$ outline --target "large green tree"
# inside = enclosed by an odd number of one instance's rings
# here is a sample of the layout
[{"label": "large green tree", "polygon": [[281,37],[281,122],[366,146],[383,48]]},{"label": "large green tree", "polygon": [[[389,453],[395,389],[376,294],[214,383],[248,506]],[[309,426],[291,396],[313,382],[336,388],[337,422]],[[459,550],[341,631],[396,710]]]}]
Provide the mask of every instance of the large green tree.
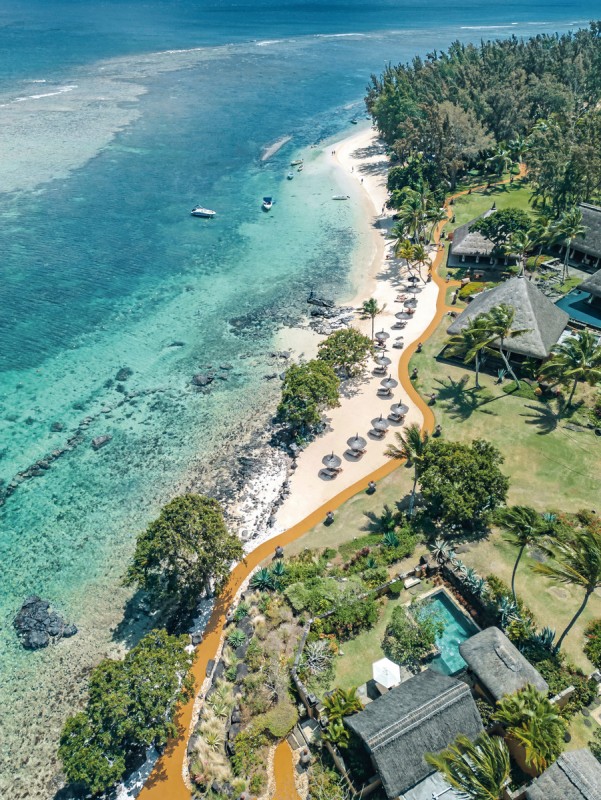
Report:
[{"label": "large green tree", "polygon": [[433,439],[427,447],[420,466],[419,475],[422,496],[429,516],[444,526],[455,526],[461,528],[477,528],[488,524],[494,511],[505,502],[509,484],[508,478],[501,472],[500,467],[504,460],[499,450],[490,443],[483,440],[475,440],[470,444]]},{"label": "large green tree", "polygon": [[372,340],[353,327],[348,327],[334,332],[318,345],[318,359],[329,365],[335,370],[340,370],[348,377],[353,377],[361,373],[368,356],[373,352],[374,348]]},{"label": "large green tree", "polygon": [[557,649],[561,648],[562,643],[584,610],[592,594],[601,587],[601,523],[597,517],[590,518],[583,514],[585,521],[581,526],[575,526],[571,535],[566,540],[557,542],[552,546],[553,560],[533,565],[535,571],[558,582],[580,587],[584,592],[583,600],[557,642]]},{"label": "large green tree", "polygon": [[559,379],[562,383],[571,384],[571,388],[568,405],[571,405],[578,383],[587,383],[593,387],[601,382],[601,347],[598,343],[597,336],[588,330],[582,330],[552,348],[550,358],[544,363],[541,369],[541,376]]},{"label": "large green tree", "polygon": [[289,428],[297,436],[306,436],[321,422],[323,410],[339,406],[339,394],[340,380],[331,365],[322,360],[315,359],[300,365],[292,365],[286,372],[282,387],[282,395],[277,412],[278,419]]},{"label": "large green tree", "polygon": [[59,753],[67,780],[71,783],[81,786],[94,795],[108,790],[124,777],[130,758],[141,754],[150,746],[162,747],[177,732],[173,719],[178,702],[190,697],[193,689],[193,681],[190,670],[194,657],[185,650],[190,641],[188,636],[170,636],[163,630],[154,630],[148,634],[120,661],[108,659],[101,662],[90,674],[89,697],[85,710],[69,717],[64,726],[60,739]]},{"label": "large green tree", "polygon": [[510,762],[508,749],[503,739],[482,733],[473,742],[464,735],[459,735],[453,744],[438,754],[430,753],[425,755],[426,762],[437,770],[452,787],[457,790],[468,800],[501,800],[506,785],[510,776]]},{"label": "large green tree", "polygon": [[433,614],[427,612],[427,606],[412,608],[411,617],[405,608],[401,606],[394,609],[389,623],[386,628],[382,644],[382,650],[387,657],[397,663],[417,671],[423,659],[432,653],[437,638],[444,629],[444,623]]},{"label": "large green tree", "polygon": [[126,575],[126,583],[146,590],[156,604],[193,611],[201,595],[213,584],[218,592],[228,576],[232,562],[240,559],[243,551],[239,539],[227,530],[220,504],[214,499],[198,495],[191,494],[175,498],[163,507],[157,519],[150,523],[145,531],[138,535],[134,555]]}]

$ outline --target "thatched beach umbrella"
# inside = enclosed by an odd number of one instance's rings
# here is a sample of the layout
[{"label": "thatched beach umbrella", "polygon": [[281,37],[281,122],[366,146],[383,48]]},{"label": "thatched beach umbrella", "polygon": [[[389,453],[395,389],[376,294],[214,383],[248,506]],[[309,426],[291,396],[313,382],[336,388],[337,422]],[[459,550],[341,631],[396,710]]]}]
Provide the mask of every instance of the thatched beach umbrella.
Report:
[{"label": "thatched beach umbrella", "polygon": [[336,469],[340,466],[342,462],[340,457],[336,455],[332,452],[331,454],[325,456],[322,460],[322,462],[326,468],[331,469]]},{"label": "thatched beach umbrella", "polygon": [[400,320],[404,320],[406,319],[406,315],[405,312],[401,311],[400,311],[396,313],[395,312],[395,317]]},{"label": "thatched beach umbrella", "polygon": [[391,405],[391,412],[395,415],[400,416],[404,415],[409,411],[409,407],[401,402]]},{"label": "thatched beach umbrella", "polygon": [[384,379],[380,382],[382,387],[390,391],[398,386],[398,382],[389,375],[388,377]]},{"label": "thatched beach umbrella", "polygon": [[374,359],[374,360],[376,364],[380,367],[385,367],[391,364],[391,360],[388,357],[384,356],[379,356]]},{"label": "thatched beach umbrella", "polygon": [[389,427],[389,421],[381,415],[377,418],[372,421],[372,425],[375,430],[380,431],[386,431]]},{"label": "thatched beach umbrella", "polygon": [[412,293],[417,293],[421,292],[421,288],[419,287],[415,284],[412,284],[406,287],[406,291]]},{"label": "thatched beach umbrella", "polygon": [[415,275],[411,275],[407,278],[408,282],[414,283],[418,283],[419,282],[419,278]]},{"label": "thatched beach umbrella", "polygon": [[356,451],[360,451],[364,449],[367,445],[367,441],[357,433],[355,436],[346,441],[350,449]]},{"label": "thatched beach umbrella", "polygon": [[417,299],[415,298],[411,298],[404,301],[404,308],[415,308],[417,305]]},{"label": "thatched beach umbrella", "polygon": [[387,340],[390,336],[390,334],[383,330],[375,333],[375,338],[379,341],[383,341]]}]

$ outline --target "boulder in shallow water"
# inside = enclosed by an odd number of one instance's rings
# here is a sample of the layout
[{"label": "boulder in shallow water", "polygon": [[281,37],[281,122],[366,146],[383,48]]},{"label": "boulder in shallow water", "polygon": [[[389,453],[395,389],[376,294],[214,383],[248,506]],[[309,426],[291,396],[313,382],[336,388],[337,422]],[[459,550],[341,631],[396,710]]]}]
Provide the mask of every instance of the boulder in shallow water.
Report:
[{"label": "boulder in shallow water", "polygon": [[55,611],[49,611],[50,603],[35,594],[26,598],[13,621],[13,625],[23,646],[27,649],[37,649],[45,647],[65,636],[73,636],[77,631],[76,625],[66,625],[64,619]]},{"label": "boulder in shallow water", "polygon": [[213,374],[207,373],[198,373],[192,377],[192,383],[196,386],[205,387],[209,385],[213,382],[214,378]]},{"label": "boulder in shallow water", "polygon": [[116,373],[115,380],[119,382],[123,382],[127,380],[133,373],[132,369],[128,367],[123,367]]},{"label": "boulder in shallow water", "polygon": [[106,434],[97,437],[93,439],[91,444],[94,450],[98,450],[107,444],[112,440],[112,435]]}]

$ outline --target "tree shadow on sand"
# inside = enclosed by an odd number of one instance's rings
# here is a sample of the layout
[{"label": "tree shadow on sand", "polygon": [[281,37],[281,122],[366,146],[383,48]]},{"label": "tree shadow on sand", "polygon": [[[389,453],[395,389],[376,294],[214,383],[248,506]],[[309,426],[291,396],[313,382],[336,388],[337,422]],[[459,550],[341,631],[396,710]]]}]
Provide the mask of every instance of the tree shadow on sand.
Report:
[{"label": "tree shadow on sand", "polygon": [[535,405],[525,405],[534,413],[525,413],[521,415],[527,418],[526,424],[535,426],[539,428],[538,435],[548,435],[557,429],[562,418],[566,417],[567,408],[567,404],[564,398],[559,398],[549,403],[542,403]]},{"label": "tree shadow on sand", "polygon": [[478,411],[485,414],[495,415],[494,411],[482,407],[498,399],[485,389],[477,389],[475,386],[468,388],[469,376],[465,374],[460,380],[454,380],[451,376],[447,376],[447,380],[435,379],[438,385],[437,400],[441,402],[451,418],[460,421],[464,421],[470,418],[474,412]]}]

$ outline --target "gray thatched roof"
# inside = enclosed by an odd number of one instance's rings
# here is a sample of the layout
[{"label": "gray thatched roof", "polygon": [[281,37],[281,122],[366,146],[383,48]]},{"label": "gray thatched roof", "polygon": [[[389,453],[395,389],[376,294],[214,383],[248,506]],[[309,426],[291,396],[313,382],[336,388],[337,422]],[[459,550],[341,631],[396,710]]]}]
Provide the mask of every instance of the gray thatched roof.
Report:
[{"label": "gray thatched roof", "polygon": [[578,286],[578,288],[588,292],[596,297],[601,297],[601,270],[600,269]]},{"label": "gray thatched roof", "polygon": [[588,748],[563,753],[554,764],[550,767],[527,788],[525,796],[527,800],[601,800],[601,765]]},{"label": "gray thatched roof", "polygon": [[479,216],[455,229],[450,250],[451,254],[455,256],[490,256],[494,248],[494,243],[478,232],[474,231],[470,231],[470,227],[479,219],[485,219],[495,212],[496,209],[490,209]]},{"label": "gray thatched roof", "polygon": [[574,238],[571,244],[571,248],[588,255],[596,258],[601,256],[601,207],[586,203],[581,203],[579,207],[582,213],[582,223],[586,230],[585,236]]},{"label": "gray thatched roof", "polygon": [[434,771],[424,760],[424,753],[440,751],[451,744],[460,732],[473,739],[483,730],[482,722],[469,688],[464,682],[427,669],[388,692],[368,705],[361,712],[346,719],[346,723],[363,741],[373,759],[388,797],[395,799]]},{"label": "gray thatched roof", "polygon": [[530,281],[522,277],[514,277],[489,290],[484,291],[477,295],[461,314],[453,322],[448,329],[448,334],[457,334],[474,318],[481,314],[489,312],[492,308],[505,304],[515,309],[513,326],[514,330],[526,330],[527,332],[511,340],[505,341],[504,346],[507,351],[529,357],[542,359],[548,356],[552,346],[556,344],[569,319],[569,315],[553,303]]},{"label": "gray thatched roof", "polygon": [[470,670],[475,674],[479,682],[496,701],[507,695],[512,694],[530,684],[534,685],[539,691],[548,692],[548,685],[539,673],[504,634],[497,627],[490,627],[472,636],[460,645],[459,649]]}]

